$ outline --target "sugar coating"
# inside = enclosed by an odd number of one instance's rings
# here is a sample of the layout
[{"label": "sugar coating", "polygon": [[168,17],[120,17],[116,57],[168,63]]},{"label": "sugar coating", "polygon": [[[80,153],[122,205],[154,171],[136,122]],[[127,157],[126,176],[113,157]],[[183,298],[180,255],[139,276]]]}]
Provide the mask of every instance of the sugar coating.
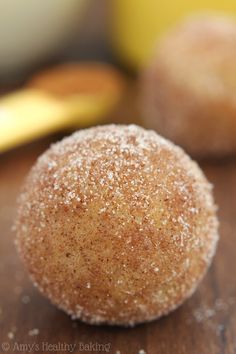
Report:
[{"label": "sugar coating", "polygon": [[30,330],[29,329],[28,335],[31,336],[37,336],[39,333],[39,329],[35,328]]},{"label": "sugar coating", "polygon": [[50,147],[38,160],[29,174],[19,199],[19,205],[16,223],[16,245],[30,275],[38,289],[55,304],[73,317],[89,323],[98,324],[102,323],[127,326],[155,319],[170,312],[192,294],[206,271],[214,254],[218,238],[218,222],[216,216],[216,209],[212,195],[212,188],[197,165],[179,148],[152,131],[148,131],[134,125],[125,126],[109,125],[79,131]]},{"label": "sugar coating", "polygon": [[143,77],[142,85],[143,89],[143,112],[146,126],[154,129],[183,147],[192,154],[200,156],[206,156],[211,155],[216,156],[229,154],[236,151],[236,99],[235,95],[236,83],[236,22],[234,18],[212,15],[197,15],[189,18],[176,26],[165,36],[158,46],[156,54],[151,61]]}]

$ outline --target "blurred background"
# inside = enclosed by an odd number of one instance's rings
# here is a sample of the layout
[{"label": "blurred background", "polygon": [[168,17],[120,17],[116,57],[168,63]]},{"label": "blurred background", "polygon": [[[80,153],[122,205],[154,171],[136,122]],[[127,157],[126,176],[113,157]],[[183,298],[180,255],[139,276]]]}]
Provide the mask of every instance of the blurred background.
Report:
[{"label": "blurred background", "polygon": [[[161,4],[154,0],[98,0],[57,0],[37,2],[36,0],[24,0],[23,5],[13,0],[7,2],[0,0],[0,92],[4,99],[0,101],[0,153],[56,132],[62,133],[95,124],[108,122],[139,123],[145,122],[141,105],[140,94],[142,83],[140,79],[153,58],[162,37],[186,17],[204,13],[210,13],[230,16],[234,15],[236,9],[234,0],[219,0],[195,1],[180,0],[175,2],[167,1]],[[69,68],[59,66],[69,62]],[[100,63],[113,65],[99,67]],[[87,71],[86,64],[92,65]]]},{"label": "blurred background", "polygon": [[[185,18],[200,13],[212,13],[231,17],[236,15],[236,0],[177,0],[173,1],[141,0],[0,0],[0,253],[0,282],[1,286],[0,307],[0,342],[12,340],[31,342],[36,339],[27,334],[34,329],[40,329],[38,340],[58,341],[63,338],[66,343],[82,338],[86,342],[93,340],[111,344],[111,353],[119,349],[123,353],[136,353],[143,348],[148,353],[223,353],[236,354],[235,339],[236,330],[235,311],[236,288],[234,275],[235,261],[236,160],[234,152],[211,158],[202,155],[199,163],[210,180],[215,186],[215,197],[220,206],[221,234],[223,235],[213,267],[194,297],[176,313],[154,324],[140,326],[127,332],[121,329],[95,329],[82,324],[72,325],[67,317],[52,307],[33,289],[24,272],[15,252],[11,227],[16,213],[16,199],[25,176],[39,155],[52,143],[78,129],[105,123],[133,123],[145,126],[141,107],[142,78],[164,35]],[[232,114],[234,121],[230,126],[231,140],[236,142],[236,102]],[[233,78],[236,72],[236,41],[231,40],[235,55],[230,59],[234,64]],[[223,305],[218,307],[214,305],[219,298]],[[196,130],[195,120],[190,129]],[[236,92],[231,90],[231,94],[236,98]],[[127,341],[131,342],[131,347],[127,348]],[[207,125],[203,130],[210,133]],[[194,315],[197,309],[201,316]]]}]

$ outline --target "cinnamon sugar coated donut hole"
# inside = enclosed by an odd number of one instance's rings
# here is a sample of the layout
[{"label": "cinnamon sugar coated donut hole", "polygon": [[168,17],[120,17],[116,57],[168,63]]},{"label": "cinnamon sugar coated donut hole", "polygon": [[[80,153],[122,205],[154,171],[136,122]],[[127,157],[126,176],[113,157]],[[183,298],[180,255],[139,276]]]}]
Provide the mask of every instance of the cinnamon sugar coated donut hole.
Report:
[{"label": "cinnamon sugar coated donut hole", "polygon": [[73,317],[92,324],[132,325],[155,319],[173,310],[192,294],[205,273],[214,255],[218,238],[218,224],[215,206],[212,195],[212,187],[207,181],[200,169],[181,149],[152,131],[148,131],[134,125],[127,126],[109,125],[79,131],[55,144],[40,157],[29,174],[20,197],[16,227],[17,233],[16,244],[22,259],[33,281],[43,294],[55,304]]},{"label": "cinnamon sugar coated donut hole", "polygon": [[236,152],[236,73],[236,20],[232,18],[217,16],[204,15],[190,18],[178,25],[165,36],[159,44],[156,54],[152,60],[142,78],[143,112],[145,126],[154,129],[159,133],[185,148],[189,152],[196,156],[220,156]]}]

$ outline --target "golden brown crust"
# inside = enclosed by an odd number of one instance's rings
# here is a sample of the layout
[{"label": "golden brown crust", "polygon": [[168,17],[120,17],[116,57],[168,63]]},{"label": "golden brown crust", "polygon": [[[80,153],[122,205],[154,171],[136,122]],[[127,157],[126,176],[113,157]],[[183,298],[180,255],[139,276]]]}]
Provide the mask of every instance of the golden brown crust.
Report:
[{"label": "golden brown crust", "polygon": [[129,325],[151,320],[169,312],[190,296],[203,276],[210,263],[215,250],[218,237],[218,225],[211,191],[211,187],[198,167],[182,150],[153,132],[134,126],[120,126],[110,125],[80,131],[54,145],[40,157],[27,178],[23,192],[20,197],[18,215],[16,225],[18,250],[33,280],[43,294],[50,298],[52,302],[73,316],[89,323],[101,323]]},{"label": "golden brown crust", "polygon": [[236,98],[235,94],[236,86],[236,23],[234,19],[212,16],[202,16],[189,19],[175,28],[162,40],[155,57],[150,64],[143,77],[143,110],[145,118],[145,125],[154,129],[183,147],[192,154],[202,156],[213,155],[217,156],[236,152]]}]

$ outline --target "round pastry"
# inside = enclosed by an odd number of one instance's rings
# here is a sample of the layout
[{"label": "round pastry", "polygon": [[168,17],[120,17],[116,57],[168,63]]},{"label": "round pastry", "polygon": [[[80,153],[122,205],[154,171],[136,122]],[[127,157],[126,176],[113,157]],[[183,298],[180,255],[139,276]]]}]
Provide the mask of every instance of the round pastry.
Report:
[{"label": "round pastry", "polygon": [[143,76],[143,113],[146,127],[152,128],[183,147],[192,154],[202,156],[220,156],[236,152],[236,97],[235,93],[236,87],[236,21],[230,18],[211,16],[207,15],[188,19],[168,33],[159,44],[157,52]]},{"label": "round pastry", "polygon": [[55,304],[73,317],[94,324],[132,325],[157,318],[172,311],[193,293],[208,267],[214,254],[218,238],[218,225],[212,193],[212,188],[197,165],[181,149],[152,131],[148,131],[133,125],[128,126],[108,125],[80,131],[54,145],[39,158],[26,180],[23,191],[19,199],[19,206],[16,224],[17,236],[16,241],[18,249],[31,277],[42,293]]}]

